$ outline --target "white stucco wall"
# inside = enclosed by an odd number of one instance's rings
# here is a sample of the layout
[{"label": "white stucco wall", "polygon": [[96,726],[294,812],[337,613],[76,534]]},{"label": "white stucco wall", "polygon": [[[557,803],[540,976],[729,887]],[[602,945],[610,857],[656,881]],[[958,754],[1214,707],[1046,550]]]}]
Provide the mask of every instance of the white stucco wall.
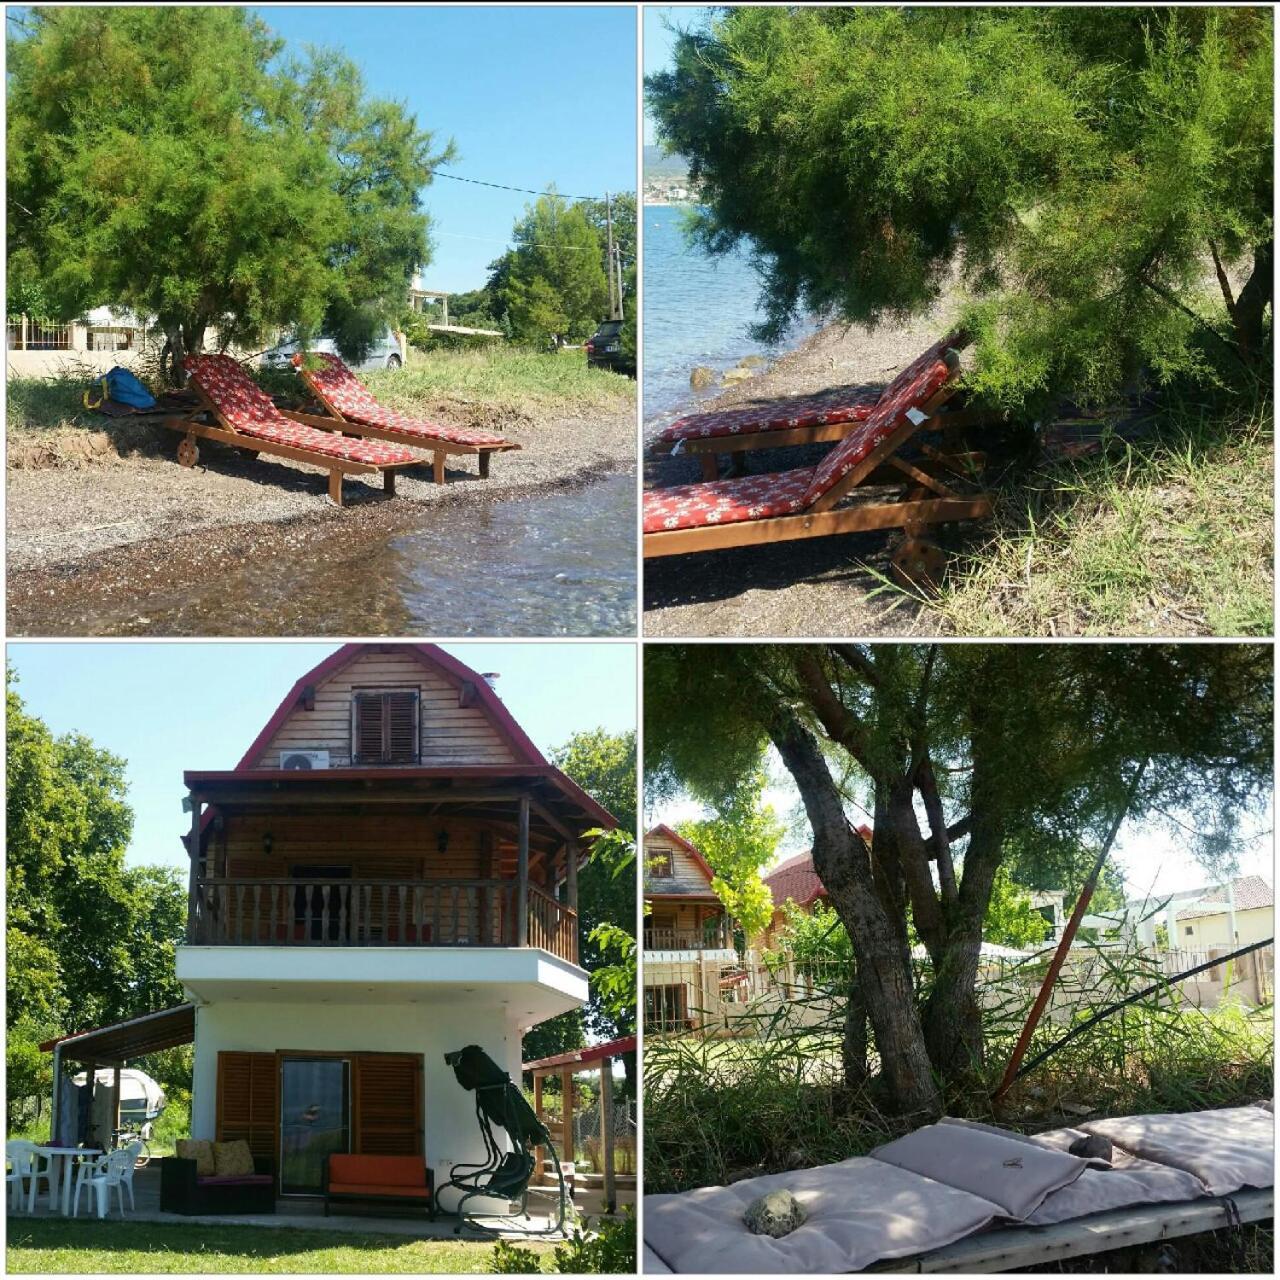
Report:
[{"label": "white stucco wall", "polygon": [[[215,1137],[217,1056],[220,1051],[322,1050],[327,1051],[419,1053],[424,1057],[423,1090],[425,1154],[439,1188],[447,1181],[452,1164],[483,1161],[484,1149],[474,1111],[474,1095],[463,1090],[444,1061],[444,1053],[477,1043],[519,1083],[521,1060],[521,1034],[509,1011],[496,1006],[450,1003],[318,1005],[311,1003],[229,1001],[197,1007],[191,1136],[209,1139]],[[456,1193],[446,1192],[440,1203],[446,1212],[454,1208]]]}]

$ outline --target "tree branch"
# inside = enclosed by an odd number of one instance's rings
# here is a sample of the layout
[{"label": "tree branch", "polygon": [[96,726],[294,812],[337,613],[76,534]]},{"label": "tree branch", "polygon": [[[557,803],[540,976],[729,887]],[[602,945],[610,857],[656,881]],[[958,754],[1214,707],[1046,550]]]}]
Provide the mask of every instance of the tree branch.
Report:
[{"label": "tree branch", "polygon": [[1219,286],[1223,296],[1227,312],[1231,319],[1241,355],[1247,360],[1249,356],[1249,345],[1247,336],[1227,274],[1224,268],[1215,242],[1211,237],[1208,242]]},{"label": "tree branch", "polygon": [[930,825],[930,833],[927,844],[937,861],[941,894],[944,903],[955,903],[958,899],[958,894],[948,832],[945,821],[941,799],[931,761],[926,755],[916,775],[916,783],[921,795]]},{"label": "tree branch", "polygon": [[864,726],[845,706],[836,695],[828,682],[816,652],[806,647],[798,650],[794,665],[806,698],[826,731],[833,741],[844,747],[870,775],[876,776]]},{"label": "tree branch", "polygon": [[834,644],[829,646],[830,651],[873,687],[879,687],[882,682],[881,677],[874,664],[860,649],[850,644]]}]

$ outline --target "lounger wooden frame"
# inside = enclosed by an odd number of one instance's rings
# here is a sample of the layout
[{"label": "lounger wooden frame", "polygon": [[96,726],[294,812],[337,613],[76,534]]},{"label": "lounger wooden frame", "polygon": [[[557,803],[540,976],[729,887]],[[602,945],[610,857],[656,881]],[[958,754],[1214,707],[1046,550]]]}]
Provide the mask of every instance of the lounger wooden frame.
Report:
[{"label": "lounger wooden frame", "polygon": [[521,445],[511,440],[495,445],[473,445],[411,434],[388,428],[366,424],[344,416],[306,376],[306,370],[299,366],[298,371],[308,389],[330,416],[291,412],[286,416],[315,427],[417,448],[432,453],[433,480],[439,484],[445,483],[445,460],[448,455],[478,455],[479,478],[488,479],[490,472],[490,457],[493,453],[522,449]]},{"label": "lounger wooden frame", "polygon": [[[962,497],[938,472],[960,475],[981,465],[983,455],[968,453],[947,454],[927,448],[924,463],[913,463],[893,456],[906,441],[925,426],[906,420],[885,437],[855,466],[805,510],[791,515],[643,534],[644,559],[713,550],[900,527],[913,536],[919,526],[989,517],[992,499],[985,493]],[[900,500],[884,503],[863,503],[837,510],[833,508],[857,489],[904,482],[908,487]],[[954,382],[947,382],[920,410],[930,417],[954,392]],[[945,414],[931,428],[947,425]]]},{"label": "lounger wooden frame", "polygon": [[[345,475],[383,473],[385,493],[395,495],[395,472],[418,464],[417,460],[393,464],[374,464],[339,458],[244,433],[235,428],[193,379],[191,385],[198,393],[203,403],[185,415],[163,417],[160,421],[162,426],[185,433],[186,439],[179,443],[178,460],[183,466],[193,466],[198,458],[196,437],[213,440],[237,448],[307,463],[327,469],[329,473],[328,496],[335,505],[343,506],[343,480]],[[213,417],[213,423],[198,421],[205,414]],[[281,411],[284,417],[294,416]]]}]

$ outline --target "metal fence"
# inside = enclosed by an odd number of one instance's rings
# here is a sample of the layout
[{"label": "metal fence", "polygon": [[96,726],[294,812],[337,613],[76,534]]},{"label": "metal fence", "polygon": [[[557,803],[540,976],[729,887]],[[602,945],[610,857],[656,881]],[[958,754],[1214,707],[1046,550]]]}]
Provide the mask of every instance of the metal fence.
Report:
[{"label": "metal fence", "polygon": [[14,316],[7,319],[7,347],[11,350],[56,351],[68,351],[73,349],[73,326],[69,324],[44,324],[32,321],[25,316]]}]

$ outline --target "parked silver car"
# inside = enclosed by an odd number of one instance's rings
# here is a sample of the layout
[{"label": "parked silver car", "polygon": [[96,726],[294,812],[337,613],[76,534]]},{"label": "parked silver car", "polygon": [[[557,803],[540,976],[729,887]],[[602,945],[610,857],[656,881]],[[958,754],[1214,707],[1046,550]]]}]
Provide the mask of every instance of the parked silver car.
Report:
[{"label": "parked silver car", "polygon": [[[361,370],[401,367],[403,360],[399,339],[389,328],[374,343],[365,360],[350,367]],[[295,339],[279,345],[263,353],[262,360],[266,367],[279,369],[289,367],[292,357],[300,348],[299,342]],[[320,337],[312,343],[310,349],[315,352],[340,355],[335,340],[328,337]]]}]

